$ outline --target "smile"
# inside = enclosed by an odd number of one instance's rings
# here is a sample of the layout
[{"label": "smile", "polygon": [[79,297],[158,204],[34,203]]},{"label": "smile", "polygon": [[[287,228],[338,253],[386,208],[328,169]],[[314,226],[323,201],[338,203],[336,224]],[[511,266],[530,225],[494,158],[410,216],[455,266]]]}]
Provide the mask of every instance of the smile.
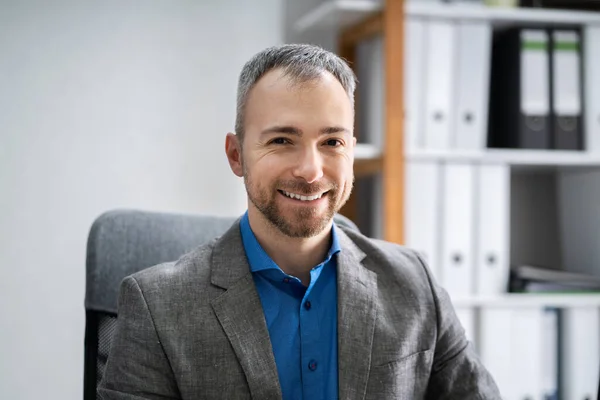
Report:
[{"label": "smile", "polygon": [[279,192],[290,198],[302,201],[312,201],[320,199],[326,192],[310,196],[306,196],[293,193],[285,191],[286,190],[279,190]]}]

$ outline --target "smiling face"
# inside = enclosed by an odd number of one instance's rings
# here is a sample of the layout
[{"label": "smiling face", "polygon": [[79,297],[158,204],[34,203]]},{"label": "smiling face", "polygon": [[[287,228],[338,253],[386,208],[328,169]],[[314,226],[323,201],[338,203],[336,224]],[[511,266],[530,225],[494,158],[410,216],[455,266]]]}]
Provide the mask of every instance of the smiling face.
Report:
[{"label": "smiling face", "polygon": [[242,147],[234,135],[228,135],[226,147],[230,164],[237,176],[243,176],[249,200],[249,212],[255,212],[288,237],[311,237],[323,231],[347,200],[352,190],[353,178],[353,156],[355,141],[353,134],[353,109],[349,97],[337,79],[327,72],[323,72],[320,78],[306,82],[294,82],[280,68],[266,73],[251,90],[246,104],[245,129]]}]

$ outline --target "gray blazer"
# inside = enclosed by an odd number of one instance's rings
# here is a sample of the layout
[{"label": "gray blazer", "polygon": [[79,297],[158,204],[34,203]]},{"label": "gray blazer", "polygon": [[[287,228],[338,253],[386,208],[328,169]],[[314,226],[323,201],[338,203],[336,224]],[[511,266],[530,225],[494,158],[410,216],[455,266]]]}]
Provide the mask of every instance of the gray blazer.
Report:
[{"label": "gray blazer", "polygon": [[[121,285],[118,323],[104,377],[97,392],[106,400],[163,399],[282,399],[281,391],[267,326],[242,243],[239,224],[235,223],[223,236],[190,252],[175,263],[162,264],[127,277]],[[338,232],[342,250],[338,255],[338,355],[340,400],[369,399],[501,399],[496,385],[468,343],[446,292],[435,283],[428,269],[416,253],[397,245],[368,238],[354,231],[340,228]]]}]

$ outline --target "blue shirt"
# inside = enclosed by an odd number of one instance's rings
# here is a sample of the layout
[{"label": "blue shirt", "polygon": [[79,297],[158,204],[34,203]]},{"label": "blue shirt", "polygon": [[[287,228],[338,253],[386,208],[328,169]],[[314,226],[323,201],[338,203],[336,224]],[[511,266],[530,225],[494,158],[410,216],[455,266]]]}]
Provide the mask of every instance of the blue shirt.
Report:
[{"label": "blue shirt", "polygon": [[261,247],[251,229],[246,211],[240,222],[242,239],[253,277],[262,305],[271,341],[282,393],[284,400],[323,399],[334,400],[338,399],[337,315],[337,262],[334,256],[340,249],[335,227],[332,228],[332,244],[325,260],[310,271],[311,280],[309,286],[305,287],[299,279],[283,272]]}]

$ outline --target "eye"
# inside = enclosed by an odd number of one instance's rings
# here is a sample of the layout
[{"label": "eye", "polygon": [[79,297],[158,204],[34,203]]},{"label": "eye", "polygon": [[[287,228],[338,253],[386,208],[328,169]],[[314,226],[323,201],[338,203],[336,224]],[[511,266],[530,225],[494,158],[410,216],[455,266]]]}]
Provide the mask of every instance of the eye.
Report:
[{"label": "eye", "polygon": [[277,137],[279,138],[275,138],[268,143],[271,144],[282,145],[287,144],[291,142],[286,138],[282,137],[281,137]]},{"label": "eye", "polygon": [[335,147],[341,146],[343,143],[338,139],[328,139],[325,143],[326,146]]}]

